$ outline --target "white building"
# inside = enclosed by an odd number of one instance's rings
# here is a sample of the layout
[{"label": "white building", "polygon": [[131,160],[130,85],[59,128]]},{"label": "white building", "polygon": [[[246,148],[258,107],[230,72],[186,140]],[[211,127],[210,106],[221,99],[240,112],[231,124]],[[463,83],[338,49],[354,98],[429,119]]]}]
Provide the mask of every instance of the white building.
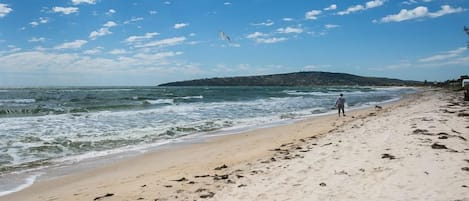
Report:
[{"label": "white building", "polygon": [[462,82],[462,87],[464,88],[468,87],[466,88],[469,88],[469,79],[463,79]]}]

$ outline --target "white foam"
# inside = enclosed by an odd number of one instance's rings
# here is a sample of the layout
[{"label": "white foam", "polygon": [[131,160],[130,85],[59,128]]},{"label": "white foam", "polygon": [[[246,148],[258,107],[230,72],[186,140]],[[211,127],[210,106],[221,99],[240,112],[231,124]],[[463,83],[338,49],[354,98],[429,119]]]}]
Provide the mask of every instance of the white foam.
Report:
[{"label": "white foam", "polygon": [[172,99],[159,99],[155,100],[145,100],[144,103],[155,105],[153,104],[173,104],[174,102],[174,100]]},{"label": "white foam", "polygon": [[0,99],[0,103],[34,103],[35,101],[35,99]]},{"label": "white foam", "polygon": [[179,97],[182,99],[201,99],[205,98],[201,95],[197,96],[191,96]]},{"label": "white foam", "polygon": [[5,196],[5,195],[20,191],[30,186],[35,182],[37,178],[43,174],[44,173],[38,173],[31,175],[25,179],[23,183],[11,189],[2,191],[0,192],[0,196]]}]

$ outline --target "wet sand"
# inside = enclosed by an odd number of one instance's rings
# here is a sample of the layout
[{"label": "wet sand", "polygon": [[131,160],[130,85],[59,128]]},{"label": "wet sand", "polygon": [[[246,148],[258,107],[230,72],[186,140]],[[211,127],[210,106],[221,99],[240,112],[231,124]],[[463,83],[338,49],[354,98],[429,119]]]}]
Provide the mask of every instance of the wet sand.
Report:
[{"label": "wet sand", "polygon": [[22,191],[1,197],[0,200],[145,200],[465,200],[469,199],[469,134],[469,103],[462,102],[462,95],[456,92],[436,91],[428,91],[408,97],[395,103],[383,105],[382,109],[370,108],[349,112],[345,118],[331,115],[301,121],[293,124],[256,130],[239,134],[211,138],[204,142],[183,145],[149,153],[123,161],[116,162],[84,172],[39,182]]}]

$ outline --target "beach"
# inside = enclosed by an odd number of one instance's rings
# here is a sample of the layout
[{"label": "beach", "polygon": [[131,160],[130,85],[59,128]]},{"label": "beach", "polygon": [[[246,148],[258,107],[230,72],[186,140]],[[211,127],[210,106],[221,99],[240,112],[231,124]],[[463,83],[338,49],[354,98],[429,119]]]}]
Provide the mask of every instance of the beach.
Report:
[{"label": "beach", "polygon": [[108,163],[99,167],[47,180],[42,180],[21,191],[0,197],[0,200],[101,200],[105,201],[118,200],[469,200],[469,122],[469,103],[463,102],[461,93],[441,90],[428,89],[423,92],[407,96],[399,101],[381,105],[383,109],[372,107],[346,112],[347,116],[339,118],[334,114],[311,118],[286,125],[257,129],[233,135],[218,136],[207,139],[165,148],[127,159]]}]

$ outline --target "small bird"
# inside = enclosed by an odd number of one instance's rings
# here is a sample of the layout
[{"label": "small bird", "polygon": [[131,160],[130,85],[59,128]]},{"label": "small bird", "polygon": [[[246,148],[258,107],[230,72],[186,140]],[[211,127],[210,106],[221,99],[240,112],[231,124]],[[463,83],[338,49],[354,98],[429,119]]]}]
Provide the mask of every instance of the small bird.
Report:
[{"label": "small bird", "polygon": [[231,42],[231,38],[225,33],[226,32],[220,31],[219,35],[220,35],[221,40],[226,40],[230,42]]}]

